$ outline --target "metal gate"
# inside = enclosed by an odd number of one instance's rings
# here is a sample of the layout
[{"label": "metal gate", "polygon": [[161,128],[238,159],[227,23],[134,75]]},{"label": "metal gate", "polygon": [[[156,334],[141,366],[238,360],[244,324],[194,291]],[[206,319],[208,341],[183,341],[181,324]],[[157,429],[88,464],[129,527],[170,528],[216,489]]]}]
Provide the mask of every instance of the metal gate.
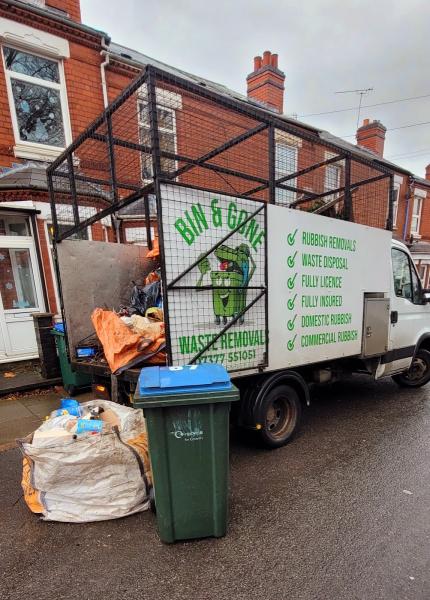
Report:
[{"label": "metal gate", "polygon": [[230,371],[261,368],[267,365],[268,328],[267,323],[267,267],[266,203],[259,203],[221,194],[214,194],[184,187],[161,184],[160,190],[165,216],[162,221],[165,260],[164,279],[167,301],[166,313],[169,318],[170,346],[173,364],[192,364],[200,361],[223,363]]}]

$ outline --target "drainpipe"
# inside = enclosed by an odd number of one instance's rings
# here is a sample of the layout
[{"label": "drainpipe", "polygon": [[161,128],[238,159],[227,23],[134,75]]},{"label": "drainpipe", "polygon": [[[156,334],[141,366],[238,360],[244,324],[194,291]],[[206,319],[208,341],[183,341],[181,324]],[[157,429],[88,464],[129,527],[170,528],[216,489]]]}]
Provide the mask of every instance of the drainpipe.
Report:
[{"label": "drainpipe", "polygon": [[[106,109],[109,103],[107,87],[106,74],[106,67],[110,64],[109,49],[109,39],[103,36],[101,39],[101,43],[102,49],[100,53],[101,57],[105,59],[100,65],[103,98],[104,108]],[[121,244],[120,235],[120,225],[119,221],[116,216],[116,214],[111,214],[111,223],[112,227],[115,232],[116,242]]]},{"label": "drainpipe", "polygon": [[412,194],[413,181],[414,181],[412,177],[408,177],[408,184],[406,196],[406,202],[405,219],[402,233],[402,237],[403,241],[406,241],[406,239],[408,224],[410,208],[410,201]]},{"label": "drainpipe", "polygon": [[103,49],[101,50],[100,55],[105,59],[100,66],[103,97],[104,109],[108,106],[109,102],[108,98],[106,78],[106,73],[105,69],[110,62],[109,55],[109,51],[108,53],[109,48],[105,37],[101,37],[101,45]]}]

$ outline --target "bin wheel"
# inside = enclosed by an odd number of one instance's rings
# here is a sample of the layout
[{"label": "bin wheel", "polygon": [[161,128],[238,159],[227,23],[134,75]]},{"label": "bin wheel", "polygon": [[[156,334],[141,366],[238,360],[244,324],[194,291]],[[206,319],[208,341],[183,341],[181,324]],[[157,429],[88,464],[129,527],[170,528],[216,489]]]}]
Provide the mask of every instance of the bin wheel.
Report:
[{"label": "bin wheel", "polygon": [[78,391],[76,386],[72,384],[67,384],[63,386],[68,395],[71,396],[71,397],[76,395],[77,391]]},{"label": "bin wheel", "polygon": [[294,388],[288,385],[283,384],[270,389],[261,402],[261,410],[260,414],[262,427],[259,431],[263,444],[270,448],[277,448],[282,446],[289,442],[297,431],[300,424],[302,408],[300,399]]},{"label": "bin wheel", "polygon": [[393,376],[392,378],[400,387],[417,388],[423,386],[430,380],[430,351],[423,349],[419,349],[413,359],[409,370],[403,373]]},{"label": "bin wheel", "polygon": [[156,514],[156,507],[155,496],[154,487],[151,487],[149,491],[149,494],[150,508],[153,514]]}]

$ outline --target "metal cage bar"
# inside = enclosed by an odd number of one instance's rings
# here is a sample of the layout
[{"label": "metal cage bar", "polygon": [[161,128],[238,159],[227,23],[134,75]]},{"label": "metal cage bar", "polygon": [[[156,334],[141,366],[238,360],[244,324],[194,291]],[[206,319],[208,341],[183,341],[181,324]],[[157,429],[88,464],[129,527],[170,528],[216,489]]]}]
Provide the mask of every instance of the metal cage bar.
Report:
[{"label": "metal cage bar", "polygon": [[[195,286],[177,283],[242,227],[263,211],[265,231],[267,228],[267,204],[279,204],[299,210],[307,210],[374,226],[392,228],[393,208],[393,173],[388,167],[365,153],[322,138],[318,130],[289,120],[265,108],[234,98],[188,79],[149,65],[124,91],[48,168],[48,180],[54,228],[54,245],[127,208],[127,219],[134,215],[137,226],[145,230],[148,249],[153,249],[152,225],[156,227],[159,243],[168,362],[172,363],[172,344],[169,319],[169,290],[194,290]],[[166,251],[163,224],[169,208],[163,195],[167,185],[179,194],[185,189],[256,202],[256,209],[249,210],[248,217],[219,238],[168,283],[166,272]],[[252,308],[264,305],[264,325],[262,316],[258,326],[265,330],[265,358],[258,367],[264,368],[268,353],[267,235],[264,241],[264,285],[238,284],[235,289],[258,292],[235,316],[218,331],[216,336],[194,355],[192,362],[196,361]],[[74,224],[66,230],[60,213],[68,203],[72,203]],[[155,194],[156,216],[150,212],[149,194]],[[221,289],[211,278],[211,284],[199,287],[204,291]],[[139,201],[139,212],[133,213],[133,204]],[[125,232],[118,241],[127,242]]]}]

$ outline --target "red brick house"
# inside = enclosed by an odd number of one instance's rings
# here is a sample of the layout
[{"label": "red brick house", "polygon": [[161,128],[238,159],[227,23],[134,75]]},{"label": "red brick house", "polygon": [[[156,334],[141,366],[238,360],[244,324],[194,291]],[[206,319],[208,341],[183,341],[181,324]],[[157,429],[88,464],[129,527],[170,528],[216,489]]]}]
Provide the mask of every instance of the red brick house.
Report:
[{"label": "red brick house", "polygon": [[[399,166],[384,160],[385,164],[391,164],[394,172],[394,190],[393,233],[395,238],[401,240],[409,246],[425,288],[430,288],[430,164],[426,169],[425,178],[420,177]],[[386,129],[381,122],[365,119],[362,126],[357,130],[357,145],[366,148],[383,159]]]},{"label": "red brick house", "polygon": [[[51,218],[45,169],[47,165],[124,89],[147,63],[189,78],[219,93],[283,114],[284,75],[278,66],[278,56],[267,51],[254,59],[254,70],[247,78],[247,96],[243,96],[220,85],[179,71],[137,52],[113,43],[107,34],[82,24],[79,0],[0,0],[0,232],[3,242],[0,248],[0,363],[37,357],[32,312],[46,310],[58,314],[59,304],[50,243]],[[325,132],[294,121],[297,127],[317,132],[320,138],[373,160],[377,156],[381,163],[395,170],[395,187],[399,188],[395,214],[395,235],[409,242],[412,230],[415,239],[430,240],[430,214],[424,201],[429,184],[383,159],[384,127],[367,123],[358,132],[358,148]],[[276,173],[280,177],[303,170],[305,156],[314,153],[313,162],[332,161],[317,172],[305,173],[290,181],[290,185],[321,192],[339,187],[344,176],[343,166],[331,160],[335,155],[284,133],[276,139]],[[115,222],[108,218],[88,227],[84,235],[90,239],[112,241],[118,236],[124,242],[146,244],[146,230],[134,205],[133,211],[124,209]],[[163,149],[179,153],[187,138],[182,133],[181,111],[166,107],[160,115]],[[96,183],[91,199],[81,209],[83,219],[104,207],[105,198]],[[151,161],[143,156],[133,175],[136,183],[150,175]],[[300,199],[295,191],[277,188],[276,202],[289,205]],[[140,139],[145,140],[148,119],[143,108],[137,110],[137,122],[129,125],[138,128]],[[72,209],[65,191],[61,225],[67,228],[73,223]],[[87,173],[106,171],[106,165],[89,161],[79,166]],[[385,227],[387,210],[385,205],[380,210],[376,207],[373,225]],[[182,177],[184,183],[199,185],[198,176],[190,172]],[[171,94],[169,105],[180,107],[182,99]],[[430,274],[417,254],[422,276],[429,278]],[[232,152],[229,156],[229,165],[232,169],[239,158]],[[198,157],[199,136],[193,136],[194,149]],[[255,169],[261,166],[259,156],[255,152]],[[240,124],[232,122],[231,137]],[[366,222],[364,208],[362,222]]]}]

